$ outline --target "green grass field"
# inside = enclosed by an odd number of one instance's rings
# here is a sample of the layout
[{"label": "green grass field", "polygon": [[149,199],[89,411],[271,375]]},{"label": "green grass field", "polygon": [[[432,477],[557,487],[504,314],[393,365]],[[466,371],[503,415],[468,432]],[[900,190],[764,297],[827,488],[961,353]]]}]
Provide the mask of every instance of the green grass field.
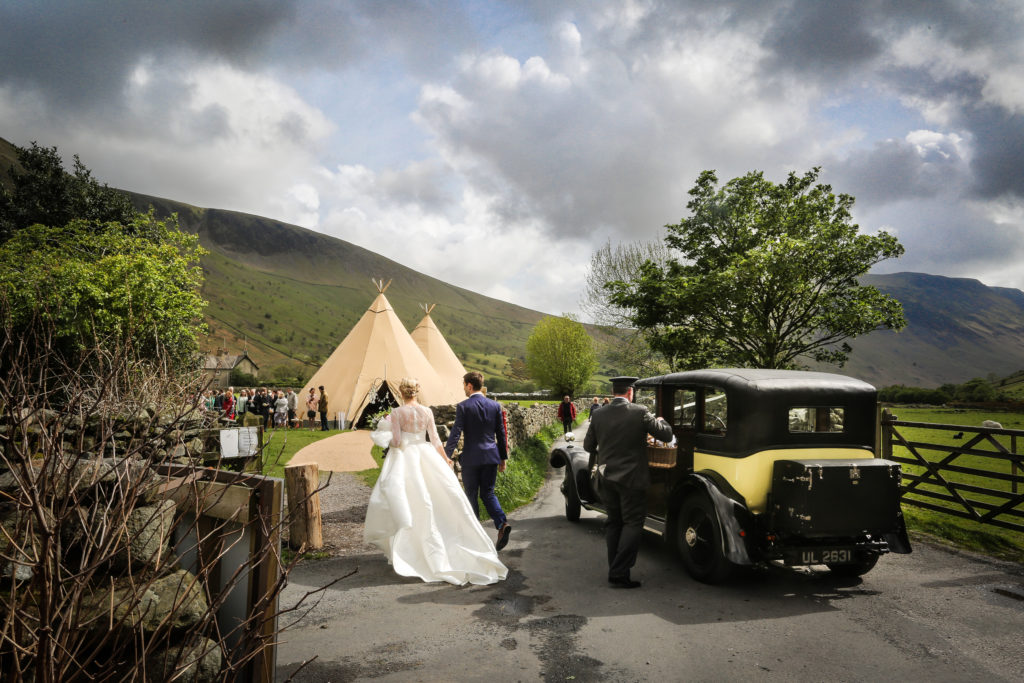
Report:
[{"label": "green grass field", "polygon": [[[954,545],[1012,561],[1024,562],[1024,532],[1004,529],[914,506],[904,501],[903,509],[910,530],[924,533]],[[1024,429],[1024,414],[934,409],[905,408],[897,406],[890,410],[899,420],[978,427],[985,420],[994,420],[1007,429]],[[954,431],[897,426],[897,430],[908,442],[961,446],[974,435],[967,431],[962,439],[954,439]],[[1011,463],[1006,460],[977,455],[960,455],[950,464],[1000,473],[1011,473]],[[971,474],[942,471],[942,476],[952,482],[1011,492],[1011,482]],[[938,462],[949,456],[947,451],[918,448],[919,454],[930,462]],[[964,492],[964,496],[969,500],[1002,504],[1003,500],[997,497]],[[925,470],[924,466],[903,464],[904,472],[921,475]],[[1008,436],[997,436],[998,442],[1011,452],[1014,445]],[[913,457],[903,446],[893,446],[893,456]],[[918,488],[945,493],[945,487],[922,484]],[[989,443],[979,443],[975,448],[995,452],[995,448]],[[954,504],[921,497],[927,501],[962,510]],[[1016,440],[1016,453],[1024,452],[1024,438]],[[1024,485],[1018,485],[1018,491],[1024,490]],[[1017,510],[1024,510],[1024,506],[1017,506]],[[911,494],[907,499],[916,498]]]}]

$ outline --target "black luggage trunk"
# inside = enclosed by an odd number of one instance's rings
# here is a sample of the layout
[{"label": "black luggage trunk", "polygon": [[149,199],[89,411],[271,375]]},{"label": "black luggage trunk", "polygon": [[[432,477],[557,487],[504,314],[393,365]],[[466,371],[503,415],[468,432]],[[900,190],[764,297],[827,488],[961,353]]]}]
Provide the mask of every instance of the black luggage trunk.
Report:
[{"label": "black luggage trunk", "polygon": [[770,508],[773,531],[784,536],[798,536],[806,538],[855,537],[864,534],[885,534],[895,530],[899,525],[900,467],[898,463],[880,459],[844,460],[781,460],[774,463]]}]

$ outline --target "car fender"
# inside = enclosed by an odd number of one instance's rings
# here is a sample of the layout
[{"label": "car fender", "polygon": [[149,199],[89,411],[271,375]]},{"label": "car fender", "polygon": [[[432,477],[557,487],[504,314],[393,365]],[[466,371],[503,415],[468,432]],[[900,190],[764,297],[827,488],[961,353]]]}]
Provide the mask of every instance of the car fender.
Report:
[{"label": "car fender", "polygon": [[904,517],[901,511],[898,517],[897,529],[895,531],[885,535],[885,539],[888,544],[890,551],[897,554],[908,554],[912,552]]},{"label": "car fender", "polygon": [[549,461],[554,468],[567,468],[565,479],[571,481],[579,498],[584,505],[589,508],[597,502],[594,498],[590,488],[590,454],[583,449],[569,443],[554,448],[550,454]]},{"label": "car fender", "polygon": [[745,543],[742,519],[750,520],[751,516],[742,497],[737,494],[724,482],[718,482],[712,473],[695,472],[688,475],[682,487],[682,492],[701,491],[707,494],[712,502],[719,517],[722,533],[723,553],[730,562],[739,565],[753,565]]}]

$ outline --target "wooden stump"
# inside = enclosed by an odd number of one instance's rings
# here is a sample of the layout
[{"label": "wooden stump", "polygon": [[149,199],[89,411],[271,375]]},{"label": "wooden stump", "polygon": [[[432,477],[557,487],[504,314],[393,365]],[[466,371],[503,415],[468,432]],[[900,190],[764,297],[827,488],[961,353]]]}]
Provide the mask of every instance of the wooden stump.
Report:
[{"label": "wooden stump", "polygon": [[285,469],[285,480],[288,498],[289,518],[289,546],[294,549],[315,550],[323,547],[322,525],[318,490],[319,486],[319,473],[317,464],[288,466]]}]

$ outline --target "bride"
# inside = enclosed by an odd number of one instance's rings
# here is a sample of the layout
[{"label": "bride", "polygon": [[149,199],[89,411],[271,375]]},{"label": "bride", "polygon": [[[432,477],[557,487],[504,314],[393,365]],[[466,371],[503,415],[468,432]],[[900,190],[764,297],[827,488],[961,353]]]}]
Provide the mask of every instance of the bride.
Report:
[{"label": "bride", "polygon": [[364,539],[381,549],[399,575],[419,577],[425,581],[446,581],[453,584],[491,584],[506,577],[507,569],[498,558],[494,545],[478,521],[441,445],[431,410],[418,403],[419,383],[416,379],[404,378],[399,387],[404,403],[379,421],[371,439],[380,447],[391,446],[371,495],[365,518]]}]

